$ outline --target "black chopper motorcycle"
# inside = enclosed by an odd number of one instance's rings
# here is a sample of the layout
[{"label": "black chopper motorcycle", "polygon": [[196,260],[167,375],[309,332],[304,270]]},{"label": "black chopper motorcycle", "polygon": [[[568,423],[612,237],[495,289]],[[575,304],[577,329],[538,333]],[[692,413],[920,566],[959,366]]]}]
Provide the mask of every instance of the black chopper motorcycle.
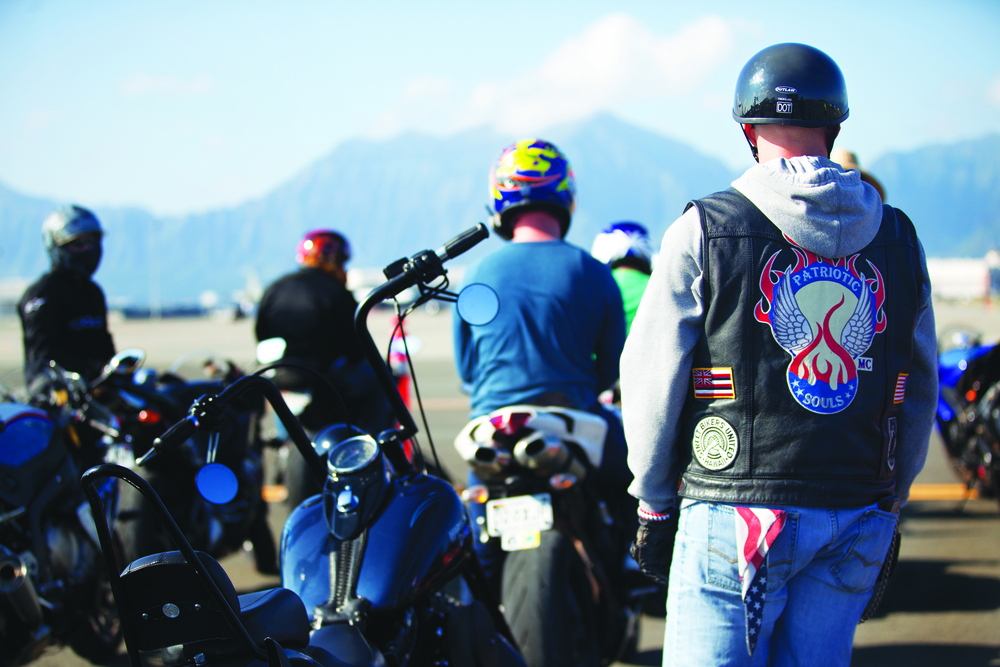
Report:
[{"label": "black chopper motorcycle", "polygon": [[[114,657],[122,640],[121,629],[93,520],[79,481],[80,471],[100,460],[117,460],[126,448],[115,416],[90,398],[80,376],[51,363],[41,378],[32,384],[31,406],[5,392],[0,398],[0,667],[12,667],[32,662],[49,646],[68,645],[80,656],[100,665]],[[113,527],[117,511],[118,480],[105,480],[95,490],[105,509],[99,523]],[[123,563],[121,543],[116,533],[109,532],[111,557]]]},{"label": "black chopper motorcycle", "polygon": [[[425,474],[419,450],[408,456],[404,444],[418,432],[368,331],[366,318],[375,305],[417,285],[424,299],[458,300],[458,310],[472,322],[490,320],[488,299],[493,290],[467,288],[459,295],[448,293],[444,263],[489,236],[483,224],[447,243],[439,252],[425,251],[391,264],[385,271],[388,281],[371,292],[358,307],[354,326],[398,419],[399,428],[373,435],[336,425],[321,432],[313,444],[269,380],[258,375],[241,378],[218,394],[194,402],[188,416],[163,435],[140,462],[170,451],[200,429],[213,429],[228,404],[253,391],[264,395],[323,490],[297,507],[286,522],[281,541],[282,589],[239,597],[215,560],[192,549],[160,503],[157,510],[179,550],[140,559],[112,578],[131,664],[135,667],[155,659],[168,664],[397,666],[418,665],[492,666],[523,665],[498,604],[493,600],[472,546],[473,530],[457,491],[441,479]],[[227,468],[211,461],[198,473],[199,489],[215,502],[226,502],[239,484]],[[84,486],[93,507],[101,507],[95,488],[101,479],[117,476],[147,496],[156,496],[138,474],[118,466],[103,465],[84,473]],[[98,525],[103,545],[111,543],[106,527]],[[448,592],[460,581],[456,595]]]},{"label": "black chopper motorcycle", "polygon": [[[217,431],[196,433],[179,447],[149,463],[144,474],[194,547],[219,559],[238,550],[248,541],[253,545],[252,554],[259,571],[268,574],[277,572],[276,546],[266,520],[267,506],[260,495],[264,480],[262,448],[259,436],[259,419],[263,409],[263,401],[245,398],[228,407],[229,419],[220,420]],[[186,417],[188,407],[200,396],[219,393],[243,374],[232,362],[209,355],[205,364],[207,378],[187,379],[178,374],[179,361],[162,373],[142,366],[146,356],[141,349],[131,348],[117,353],[107,365],[103,374],[91,384],[90,392],[116,415],[136,457],[148,452],[155,439]],[[129,558],[161,552],[170,547],[148,502],[130,487],[125,485],[122,489],[119,531]],[[242,480],[238,496],[228,503],[217,505],[205,501],[196,491],[195,476],[215,450]],[[134,459],[119,462],[134,468]]]}]

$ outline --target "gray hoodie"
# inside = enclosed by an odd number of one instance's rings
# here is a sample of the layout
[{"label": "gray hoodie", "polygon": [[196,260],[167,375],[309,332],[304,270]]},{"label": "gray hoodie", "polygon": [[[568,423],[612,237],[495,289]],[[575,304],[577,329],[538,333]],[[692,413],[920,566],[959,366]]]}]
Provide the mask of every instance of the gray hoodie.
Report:
[{"label": "gray hoodie", "polygon": [[[690,444],[676,441],[688,387],[693,349],[703,332],[704,304],[702,293],[702,231],[697,209],[692,207],[668,228],[650,280],[636,314],[621,359],[621,385],[624,428],[628,445],[628,464],[635,478],[629,490],[645,510],[659,512],[676,502],[680,455]],[[838,258],[853,254],[868,246],[880,227],[883,203],[873,187],[861,181],[859,171],[846,171],[827,158],[806,156],[788,159],[780,158],[752,167],[732,184],[798,245],[823,257]],[[926,458],[937,400],[936,334],[924,253],[920,247],[920,262],[924,272],[912,361],[900,421],[896,493],[905,499]]]}]

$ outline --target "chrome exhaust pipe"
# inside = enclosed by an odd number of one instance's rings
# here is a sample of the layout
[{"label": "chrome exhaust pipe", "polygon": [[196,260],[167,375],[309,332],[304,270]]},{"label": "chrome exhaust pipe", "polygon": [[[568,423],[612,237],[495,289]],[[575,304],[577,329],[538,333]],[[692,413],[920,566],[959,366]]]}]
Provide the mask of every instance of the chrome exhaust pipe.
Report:
[{"label": "chrome exhaust pipe", "polygon": [[476,476],[485,481],[491,480],[504,472],[511,462],[511,453],[505,449],[490,445],[480,445],[470,452],[470,455],[466,460]]},{"label": "chrome exhaust pipe", "polygon": [[539,474],[546,475],[557,473],[570,473],[581,481],[586,477],[586,468],[573,454],[564,441],[554,434],[542,432],[518,442],[514,448],[514,458],[521,465]]},{"label": "chrome exhaust pipe", "polygon": [[0,600],[6,601],[21,620],[30,628],[34,629],[41,625],[42,619],[42,608],[23,560],[14,554],[7,553],[0,557]]}]

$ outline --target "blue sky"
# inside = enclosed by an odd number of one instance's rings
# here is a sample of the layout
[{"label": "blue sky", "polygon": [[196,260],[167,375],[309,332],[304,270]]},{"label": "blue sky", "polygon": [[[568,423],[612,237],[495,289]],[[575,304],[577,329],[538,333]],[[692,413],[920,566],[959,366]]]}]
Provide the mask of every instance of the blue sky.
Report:
[{"label": "blue sky", "polygon": [[415,130],[443,136],[488,124],[515,138],[542,135],[555,124],[604,112],[681,141],[740,169],[752,160],[730,112],[736,75],[749,56],[767,45],[785,41],[806,42],[824,50],[840,63],[848,84],[851,112],[838,144],[858,153],[863,167],[884,154],[1000,132],[1000,3],[995,0],[788,2],[675,2],[670,0],[601,2],[403,2],[219,0],[0,0],[0,182],[21,193],[90,205],[137,205],[161,214],[179,214],[230,205],[265,195],[344,141],[360,138],[380,139]]}]

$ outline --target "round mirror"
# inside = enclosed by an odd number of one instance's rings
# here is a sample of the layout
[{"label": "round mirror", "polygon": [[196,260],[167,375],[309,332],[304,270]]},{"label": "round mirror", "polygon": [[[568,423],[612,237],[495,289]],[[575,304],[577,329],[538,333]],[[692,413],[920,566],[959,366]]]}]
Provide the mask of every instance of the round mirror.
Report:
[{"label": "round mirror", "polygon": [[224,504],[230,502],[236,497],[239,485],[235,474],[227,467],[220,463],[209,463],[198,471],[196,478],[196,485],[201,496],[207,501],[214,504]]},{"label": "round mirror", "polygon": [[473,283],[462,289],[457,298],[457,311],[462,320],[471,325],[475,326],[488,324],[497,316],[500,306],[499,297],[491,287],[480,283]]},{"label": "round mirror", "polygon": [[128,375],[134,373],[143,363],[145,358],[145,354],[143,350],[138,348],[129,348],[116,353],[110,360],[105,368],[105,374]]}]

